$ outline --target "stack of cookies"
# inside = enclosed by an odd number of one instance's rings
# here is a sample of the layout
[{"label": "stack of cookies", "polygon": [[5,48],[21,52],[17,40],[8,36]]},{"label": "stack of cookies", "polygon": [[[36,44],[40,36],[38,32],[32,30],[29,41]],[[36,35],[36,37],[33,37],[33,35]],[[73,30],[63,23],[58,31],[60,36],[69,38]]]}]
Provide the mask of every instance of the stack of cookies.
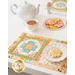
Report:
[{"label": "stack of cookies", "polygon": [[51,18],[53,19],[49,19],[45,21],[45,23],[46,27],[52,29],[56,29],[60,28],[64,26],[64,24],[60,18]]}]

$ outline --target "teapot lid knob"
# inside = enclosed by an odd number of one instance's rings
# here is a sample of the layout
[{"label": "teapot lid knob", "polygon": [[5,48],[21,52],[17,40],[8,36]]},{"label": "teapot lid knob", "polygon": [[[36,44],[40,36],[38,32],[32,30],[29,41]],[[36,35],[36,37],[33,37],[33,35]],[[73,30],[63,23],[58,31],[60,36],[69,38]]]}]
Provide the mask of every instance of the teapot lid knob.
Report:
[{"label": "teapot lid knob", "polygon": [[27,4],[27,1],[25,1],[25,4]]}]

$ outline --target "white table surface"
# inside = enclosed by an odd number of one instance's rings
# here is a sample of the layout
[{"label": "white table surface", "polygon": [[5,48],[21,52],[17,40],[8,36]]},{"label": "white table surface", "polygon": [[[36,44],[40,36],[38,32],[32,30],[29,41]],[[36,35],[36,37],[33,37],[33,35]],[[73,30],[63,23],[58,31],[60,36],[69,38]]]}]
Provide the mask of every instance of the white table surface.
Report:
[{"label": "white table surface", "polygon": [[[38,28],[35,32],[31,32],[25,27],[23,23],[25,21],[23,21],[17,16],[12,13],[10,9],[11,5],[14,4],[21,5],[19,4],[25,1],[25,0],[8,0],[8,47],[15,41],[22,32],[30,33],[30,34],[42,36],[46,37],[60,40],[67,41],[67,26],[63,29],[56,31],[52,31],[48,30],[43,27],[43,22],[47,19],[51,17],[59,17],[64,19],[67,20],[67,15],[64,13],[58,13],[52,12],[50,15],[46,14],[46,10],[44,8],[46,7],[46,3],[51,0],[27,0],[29,2],[33,4],[37,7],[38,4],[42,5],[40,7],[40,12],[39,13],[35,18],[39,21]],[[33,65],[29,64],[26,63],[26,67],[29,68],[42,72],[46,72],[44,73],[55,75],[55,74],[58,75],[66,75],[66,72],[65,74],[55,71],[47,69]],[[14,60],[9,58],[8,61],[9,63],[13,63]],[[15,12],[17,12],[16,8],[14,8]]]}]

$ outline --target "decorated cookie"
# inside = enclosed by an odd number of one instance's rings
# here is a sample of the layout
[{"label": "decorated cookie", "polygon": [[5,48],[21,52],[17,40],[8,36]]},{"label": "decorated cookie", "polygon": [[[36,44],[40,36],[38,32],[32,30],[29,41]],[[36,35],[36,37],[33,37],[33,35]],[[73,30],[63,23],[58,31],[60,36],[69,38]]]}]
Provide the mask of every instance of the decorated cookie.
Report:
[{"label": "decorated cookie", "polygon": [[55,19],[50,19],[46,20],[45,24],[53,25],[59,22],[61,20],[58,18],[53,18]]},{"label": "decorated cookie", "polygon": [[46,27],[49,28],[50,28],[50,25],[47,24]]},{"label": "decorated cookie", "polygon": [[59,18],[55,18],[54,20],[53,18],[54,24],[55,24],[59,22],[61,20]]},{"label": "decorated cookie", "polygon": [[50,28],[53,29],[58,29],[58,27],[50,25]]},{"label": "decorated cookie", "polygon": [[[64,27],[66,23],[66,22],[62,20],[64,19],[56,18],[49,18],[51,19],[47,19],[45,22],[44,26],[49,29],[56,30],[57,30]],[[65,22],[65,23],[64,24],[64,22]]]},{"label": "decorated cookie", "polygon": [[54,25],[56,23],[52,20],[47,23],[50,25]]},{"label": "decorated cookie", "polygon": [[49,24],[50,21],[52,21],[52,19],[49,19],[45,21],[45,24]]},{"label": "decorated cookie", "polygon": [[63,22],[59,22],[53,25],[57,27],[59,28],[64,26]]},{"label": "decorated cookie", "polygon": [[57,48],[55,49],[51,49],[50,54],[53,58],[60,57],[62,53],[62,51]]}]

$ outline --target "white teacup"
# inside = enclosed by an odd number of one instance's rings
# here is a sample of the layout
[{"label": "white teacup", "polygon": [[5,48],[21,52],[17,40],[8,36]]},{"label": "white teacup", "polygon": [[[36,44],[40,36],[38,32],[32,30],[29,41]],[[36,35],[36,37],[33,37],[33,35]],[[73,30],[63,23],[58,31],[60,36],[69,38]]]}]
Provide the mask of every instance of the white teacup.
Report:
[{"label": "white teacup", "polygon": [[34,31],[37,30],[38,26],[38,20],[34,19],[30,19],[32,20],[28,20],[24,22],[24,24],[30,31]]}]

